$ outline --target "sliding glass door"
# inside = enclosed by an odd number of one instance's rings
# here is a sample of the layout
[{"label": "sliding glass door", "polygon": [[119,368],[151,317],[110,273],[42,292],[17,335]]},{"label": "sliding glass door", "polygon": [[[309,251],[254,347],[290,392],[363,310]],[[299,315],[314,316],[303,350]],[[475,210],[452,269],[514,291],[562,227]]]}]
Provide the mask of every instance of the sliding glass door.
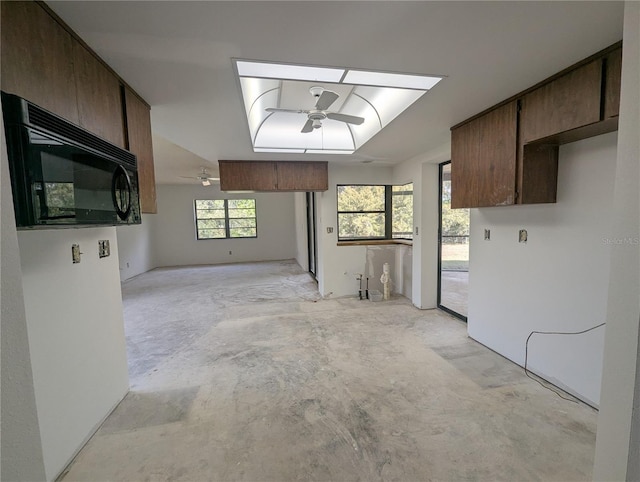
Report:
[{"label": "sliding glass door", "polygon": [[440,164],[440,196],[439,248],[438,279],[438,307],[463,320],[467,320],[469,267],[469,209],[451,209],[451,168],[450,161]]}]

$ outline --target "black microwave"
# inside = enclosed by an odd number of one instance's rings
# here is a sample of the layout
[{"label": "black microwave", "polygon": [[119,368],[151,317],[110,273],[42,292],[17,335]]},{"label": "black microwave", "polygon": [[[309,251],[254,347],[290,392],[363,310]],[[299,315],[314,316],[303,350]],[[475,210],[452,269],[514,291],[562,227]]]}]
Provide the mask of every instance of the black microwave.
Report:
[{"label": "black microwave", "polygon": [[44,228],[139,224],[141,220],[138,185],[137,162],[135,155],[44,109],[20,97],[2,92],[2,106],[17,228]]}]

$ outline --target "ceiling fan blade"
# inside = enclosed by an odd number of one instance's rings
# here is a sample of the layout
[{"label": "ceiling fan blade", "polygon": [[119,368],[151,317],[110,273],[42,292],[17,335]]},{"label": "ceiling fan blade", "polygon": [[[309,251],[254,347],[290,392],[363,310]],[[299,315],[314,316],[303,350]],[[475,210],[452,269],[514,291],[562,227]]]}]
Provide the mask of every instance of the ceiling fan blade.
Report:
[{"label": "ceiling fan blade", "polygon": [[179,178],[195,180],[197,180],[200,178],[193,176],[178,176]]},{"label": "ceiling fan blade", "polygon": [[361,125],[364,121],[364,118],[360,117],[343,114],[337,113],[327,113],[327,118],[351,124]]},{"label": "ceiling fan blade", "polygon": [[291,109],[271,108],[266,108],[265,111],[270,112],[277,112],[298,113],[303,113],[307,114],[311,111],[305,110],[295,109]]},{"label": "ceiling fan blade", "polygon": [[207,177],[206,179],[213,181],[218,181],[221,179],[218,177]]},{"label": "ceiling fan blade", "polygon": [[301,133],[308,133],[313,131],[313,121],[312,119],[308,119],[301,131]]},{"label": "ceiling fan blade", "polygon": [[336,93],[328,90],[324,90],[318,99],[316,103],[315,108],[322,111],[327,109],[338,99],[339,95]]}]

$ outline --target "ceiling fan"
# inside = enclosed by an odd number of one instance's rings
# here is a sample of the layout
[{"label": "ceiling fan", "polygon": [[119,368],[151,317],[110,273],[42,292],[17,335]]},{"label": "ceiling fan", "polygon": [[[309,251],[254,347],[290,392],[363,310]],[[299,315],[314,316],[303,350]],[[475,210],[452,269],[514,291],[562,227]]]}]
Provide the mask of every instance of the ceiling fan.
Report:
[{"label": "ceiling fan", "polygon": [[282,112],[306,114],[308,118],[301,130],[302,133],[308,133],[321,127],[324,119],[329,119],[352,124],[359,125],[363,123],[365,118],[328,111],[329,107],[338,99],[339,95],[332,91],[326,90],[322,87],[318,86],[312,86],[309,90],[312,95],[317,99],[314,109],[310,110],[298,109],[300,110],[292,109],[270,108],[264,109],[268,112]]},{"label": "ceiling fan", "polygon": [[205,167],[201,167],[201,171],[198,175],[194,176],[180,176],[181,178],[188,179],[193,179],[197,180],[201,182],[203,186],[207,186],[211,185],[211,181],[218,181],[221,179],[218,177],[210,177],[209,173]]}]

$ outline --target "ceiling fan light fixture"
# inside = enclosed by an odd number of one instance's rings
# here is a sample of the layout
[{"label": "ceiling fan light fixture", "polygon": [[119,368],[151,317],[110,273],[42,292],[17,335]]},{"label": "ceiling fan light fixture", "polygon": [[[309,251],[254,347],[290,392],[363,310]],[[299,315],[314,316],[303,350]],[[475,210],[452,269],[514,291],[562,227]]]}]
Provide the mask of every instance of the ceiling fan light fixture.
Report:
[{"label": "ceiling fan light fixture", "polygon": [[210,186],[211,184],[210,180],[209,179],[206,179],[202,180],[202,185],[205,186]]},{"label": "ceiling fan light fixture", "polygon": [[313,119],[312,124],[313,129],[318,129],[322,127],[322,124],[320,119]]}]

